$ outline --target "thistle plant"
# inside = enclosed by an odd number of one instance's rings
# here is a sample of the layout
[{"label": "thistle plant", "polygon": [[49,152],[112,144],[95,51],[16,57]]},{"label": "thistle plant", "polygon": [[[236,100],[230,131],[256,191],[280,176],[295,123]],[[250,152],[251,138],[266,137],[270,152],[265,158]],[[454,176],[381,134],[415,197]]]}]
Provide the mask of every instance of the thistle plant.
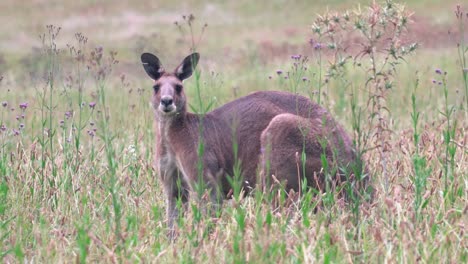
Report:
[{"label": "thistle plant", "polygon": [[[327,53],[331,58],[326,74],[330,78],[342,77],[342,73],[346,71],[346,67],[350,64],[364,73],[366,79],[363,87],[358,87],[367,91],[366,115],[367,125],[367,130],[356,131],[361,142],[360,151],[376,149],[380,160],[380,169],[384,182],[384,188],[387,192],[389,186],[387,168],[388,170],[387,153],[391,149],[389,143],[392,130],[389,122],[391,115],[386,102],[389,93],[395,85],[395,76],[398,65],[405,61],[406,57],[416,50],[418,44],[414,43],[405,44],[403,40],[412,14],[401,5],[389,0],[381,4],[373,3],[367,10],[363,10],[359,7],[352,12],[336,13],[328,13],[318,17],[312,26],[312,30],[318,41],[327,47]],[[355,37],[358,41],[348,42],[343,40]]]}]

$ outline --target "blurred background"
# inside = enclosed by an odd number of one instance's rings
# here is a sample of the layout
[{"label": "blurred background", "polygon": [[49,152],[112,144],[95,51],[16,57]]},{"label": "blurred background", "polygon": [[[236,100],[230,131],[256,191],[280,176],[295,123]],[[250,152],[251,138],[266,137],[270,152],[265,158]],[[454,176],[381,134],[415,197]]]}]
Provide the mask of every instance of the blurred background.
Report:
[{"label": "blurred background", "polygon": [[[106,50],[118,51],[118,72],[125,72],[131,76],[144,76],[139,66],[139,55],[144,51],[152,52],[158,55],[167,68],[171,68],[190,52],[191,41],[187,26],[182,29],[174,23],[184,23],[183,16],[194,15],[193,27],[197,48],[202,55],[201,66],[206,69],[236,75],[239,81],[250,78],[252,72],[266,67],[266,72],[276,69],[293,54],[307,54],[313,52],[308,40],[312,37],[311,26],[318,14],[322,14],[327,10],[336,10],[340,11],[357,7],[361,4],[367,4],[372,1],[286,1],[282,0],[238,1],[174,1],[160,0],[144,1],[140,0],[130,1],[92,0],[74,1],[36,0],[23,1],[3,0],[0,4],[0,22],[2,26],[0,33],[0,71],[5,75],[34,69],[34,55],[42,46],[40,35],[47,32],[46,25],[54,25],[61,28],[57,42],[60,49],[66,49],[66,44],[75,45],[76,41],[74,35],[80,33],[88,38],[88,47],[102,46]],[[409,10],[414,11],[410,37],[421,43],[422,52],[443,52],[447,48],[453,48],[457,40],[448,33],[457,30],[453,13],[457,1],[417,0],[405,1]]]}]

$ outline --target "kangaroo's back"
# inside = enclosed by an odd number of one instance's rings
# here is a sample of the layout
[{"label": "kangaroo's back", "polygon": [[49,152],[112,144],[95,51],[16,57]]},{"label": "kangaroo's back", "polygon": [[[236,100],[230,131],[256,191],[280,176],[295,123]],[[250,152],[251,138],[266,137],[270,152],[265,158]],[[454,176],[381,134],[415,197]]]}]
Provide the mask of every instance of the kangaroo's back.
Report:
[{"label": "kangaroo's back", "polygon": [[[231,133],[227,135],[238,145],[238,158],[241,162],[243,175],[245,180],[244,185],[253,186],[256,182],[258,171],[258,165],[262,151],[261,137],[262,133],[276,116],[283,114],[289,114],[310,120],[330,119],[327,113],[324,109],[307,98],[300,95],[277,91],[259,91],[251,94],[228,103],[214,110],[208,114],[208,117],[218,120],[218,123],[222,123],[230,129]],[[232,151],[230,145],[225,151]],[[302,142],[301,138],[297,139],[298,144]]]}]

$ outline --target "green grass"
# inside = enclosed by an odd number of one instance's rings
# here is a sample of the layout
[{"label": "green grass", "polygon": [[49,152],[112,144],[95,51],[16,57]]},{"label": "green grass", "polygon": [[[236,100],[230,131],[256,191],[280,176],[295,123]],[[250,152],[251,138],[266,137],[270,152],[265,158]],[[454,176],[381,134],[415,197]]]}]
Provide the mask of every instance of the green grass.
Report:
[{"label": "green grass", "polygon": [[[307,43],[313,35],[310,27],[318,14],[330,9],[343,11],[354,7],[355,1],[320,1],[312,5],[305,1],[289,4],[284,1],[241,1],[211,4],[196,0],[181,4],[170,1],[139,1],[131,4],[111,1],[68,1],[59,5],[57,1],[38,1],[20,8],[14,0],[0,3],[0,22],[5,26],[0,35],[0,102],[8,102],[7,107],[0,106],[0,124],[7,128],[0,132],[0,259],[4,262],[85,262],[228,263],[395,262],[462,263],[468,261],[467,238],[468,166],[466,90],[455,41],[440,41],[449,38],[442,29],[439,38],[419,39],[423,46],[399,66],[393,76],[394,86],[386,97],[391,131],[388,137],[389,148],[386,153],[387,177],[383,179],[378,156],[375,149],[363,154],[372,176],[371,181],[375,189],[373,202],[358,204],[359,221],[355,221],[357,208],[351,209],[332,194],[323,195],[305,191],[299,201],[290,200],[284,192],[268,193],[257,191],[245,198],[239,196],[223,205],[221,217],[214,222],[194,203],[176,225],[180,236],[173,243],[167,236],[164,195],[153,165],[154,140],[153,111],[149,103],[152,83],[140,65],[139,56],[143,50],[156,53],[168,70],[190,53],[189,31],[180,32],[173,22],[182,20],[182,16],[193,12],[195,36],[199,36],[204,23],[208,25],[197,47],[201,55],[199,80],[190,79],[185,82],[187,96],[195,106],[199,100],[206,106],[213,100],[215,107],[256,90],[289,90],[292,86],[276,75],[276,70],[289,71],[292,66],[291,54],[309,54],[308,71],[304,74],[312,83],[293,87],[305,95],[318,89],[320,68],[316,62],[317,54]],[[364,87],[368,74],[348,63],[343,79],[332,79],[322,87],[321,103],[352,133],[354,125],[351,101],[364,109],[369,95]],[[433,27],[455,28],[454,4],[434,1],[407,1],[417,19],[430,12],[435,18],[416,20],[415,26],[430,33]],[[61,25],[60,33],[53,40],[45,24]],[[284,205],[274,209],[269,202],[273,195]],[[74,34],[80,31],[89,41],[77,40]],[[437,67],[448,73],[442,76],[435,73]],[[77,59],[77,49],[83,52],[84,60]],[[102,60],[94,55],[101,53],[97,46],[103,46]],[[323,69],[328,66],[329,57],[323,57]],[[108,54],[116,50],[116,64]],[[365,118],[362,129],[371,129]],[[37,36],[45,34],[44,42]]]}]

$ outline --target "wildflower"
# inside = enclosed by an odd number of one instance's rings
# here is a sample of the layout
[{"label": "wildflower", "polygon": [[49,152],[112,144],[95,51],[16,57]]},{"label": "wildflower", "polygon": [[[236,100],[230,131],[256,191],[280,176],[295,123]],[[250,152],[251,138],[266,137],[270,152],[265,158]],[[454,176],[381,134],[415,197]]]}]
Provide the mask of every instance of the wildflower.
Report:
[{"label": "wildflower", "polygon": [[3,124],[0,126],[0,130],[3,132],[7,130],[6,126]]},{"label": "wildflower", "polygon": [[67,111],[66,113],[65,111],[65,116],[67,120],[72,116],[72,112],[71,111]]},{"label": "wildflower", "polygon": [[8,102],[7,101],[3,101],[2,104],[3,107],[7,107],[8,106]]},{"label": "wildflower", "polygon": [[24,110],[28,107],[28,103],[26,102],[22,103],[18,106],[23,110]]},{"label": "wildflower", "polygon": [[20,119],[22,119],[26,118],[25,117],[24,113],[23,115],[22,113],[20,117],[22,118]]},{"label": "wildflower", "polygon": [[301,56],[300,54],[296,55],[292,55],[291,58],[292,59],[296,60],[300,60]]},{"label": "wildflower", "polygon": [[95,123],[92,121],[90,122],[90,126],[94,126]]},{"label": "wildflower", "polygon": [[60,123],[60,127],[63,127],[65,122],[64,120],[60,120],[59,123]]},{"label": "wildflower", "polygon": [[20,129],[24,129],[25,127],[25,126],[22,122],[19,126]]},{"label": "wildflower", "polygon": [[284,72],[282,70],[278,70],[275,72],[279,75],[280,75]]},{"label": "wildflower", "polygon": [[90,137],[94,137],[95,136],[95,132],[91,130],[88,130],[87,133]]},{"label": "wildflower", "polygon": [[14,136],[18,136],[20,133],[20,131],[15,129],[13,129],[13,134]]},{"label": "wildflower", "polygon": [[441,69],[437,69],[436,68],[435,73],[440,75],[441,73],[442,75],[442,70]]},{"label": "wildflower", "polygon": [[89,105],[90,108],[93,109],[95,108],[96,104],[96,102],[90,102]]},{"label": "wildflower", "polygon": [[307,77],[303,77],[302,79],[305,83],[308,79]]},{"label": "wildflower", "polygon": [[320,50],[322,47],[321,43],[317,43],[314,45],[314,49],[316,50]]},{"label": "wildflower", "polygon": [[437,82],[434,78],[432,81],[433,84],[436,84]]}]

